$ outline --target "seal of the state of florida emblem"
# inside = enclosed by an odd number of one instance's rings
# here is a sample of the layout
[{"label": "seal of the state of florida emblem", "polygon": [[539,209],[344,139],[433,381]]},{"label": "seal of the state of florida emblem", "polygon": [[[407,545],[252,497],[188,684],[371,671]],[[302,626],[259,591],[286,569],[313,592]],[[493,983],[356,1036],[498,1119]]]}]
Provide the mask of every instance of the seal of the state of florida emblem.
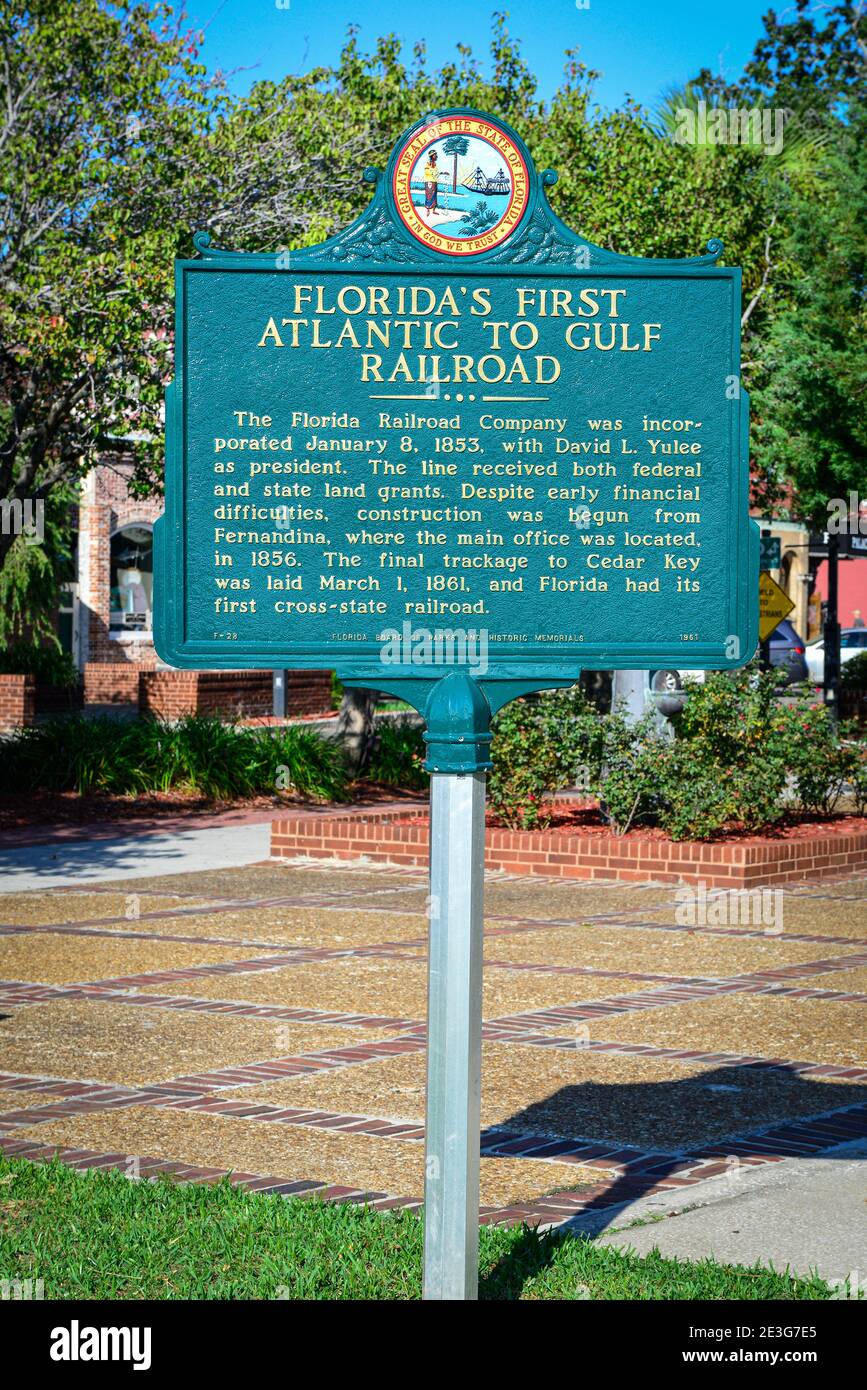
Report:
[{"label": "seal of the state of florida emblem", "polygon": [[443,254],[459,257],[489,251],[503,242],[518,226],[529,203],[530,183],[527,161],[512,135],[494,120],[470,114],[453,114],[431,119],[411,133],[397,153],[393,172],[392,191],[398,216],[411,235],[428,247]]}]

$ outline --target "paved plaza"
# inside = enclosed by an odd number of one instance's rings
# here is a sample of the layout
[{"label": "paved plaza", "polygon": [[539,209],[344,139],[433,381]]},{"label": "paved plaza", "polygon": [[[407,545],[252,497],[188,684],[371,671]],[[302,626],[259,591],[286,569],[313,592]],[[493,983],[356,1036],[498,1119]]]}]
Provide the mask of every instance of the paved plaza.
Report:
[{"label": "paved plaza", "polygon": [[[366,1202],[384,1208],[419,1205],[423,1191],[427,886],[421,873],[396,869],[262,863],[0,895],[0,1149],[41,1158],[57,1149],[71,1163],[208,1182],[226,1173],[257,1189]],[[631,1220],[749,1195],[774,1172],[776,1222],[804,1172],[844,1175],[846,1191],[860,1191],[850,1145],[867,1135],[867,877],[788,888],[775,923],[681,925],[675,888],[493,876],[486,886],[481,1195],[482,1221],[572,1225],[629,1244]],[[851,1198],[853,1239],[863,1241],[865,1194]],[[645,1249],[658,1238],[646,1225],[633,1238]],[[685,1234],[695,1210],[666,1223]],[[843,1242],[840,1275],[854,1267]],[[809,1239],[793,1257],[810,1264]],[[772,1254],[786,1258],[785,1239]]]}]

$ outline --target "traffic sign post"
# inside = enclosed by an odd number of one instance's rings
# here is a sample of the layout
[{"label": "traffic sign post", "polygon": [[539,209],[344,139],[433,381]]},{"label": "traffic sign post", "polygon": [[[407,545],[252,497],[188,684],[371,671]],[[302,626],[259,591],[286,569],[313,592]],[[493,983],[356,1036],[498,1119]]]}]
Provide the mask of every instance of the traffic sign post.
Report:
[{"label": "traffic sign post", "polygon": [[720,241],[692,260],[643,260],[596,247],[561,223],[546,200],[557,174],[536,171],[521,138],[503,121],[461,108],[425,116],[398,141],[384,174],[365,170],[374,197],[359,220],[322,245],[291,252],[241,253],[214,248],[205,232],[194,237],[197,258],[176,263],[176,373],[166,397],[166,510],[155,529],[154,643],[165,662],[179,668],[333,669],[345,685],[380,690],[406,700],[424,716],[431,778],[431,848],[425,1266],[426,1298],[474,1298],[477,1278],[482,895],[485,777],[491,765],[490,719],[509,699],[576,682],[582,668],[639,671],[737,667],[752,657],[757,641],[758,532],[748,515],[748,401],[739,379],[740,271],[719,265]]},{"label": "traffic sign post", "polygon": [[760,539],[760,566],[762,571],[779,570],[781,561],[781,542],[779,537],[774,537],[768,532],[763,532]]},{"label": "traffic sign post", "polygon": [[759,635],[762,642],[767,640],[781,621],[791,613],[795,605],[786,592],[768,573],[763,571],[760,576],[759,585]]}]

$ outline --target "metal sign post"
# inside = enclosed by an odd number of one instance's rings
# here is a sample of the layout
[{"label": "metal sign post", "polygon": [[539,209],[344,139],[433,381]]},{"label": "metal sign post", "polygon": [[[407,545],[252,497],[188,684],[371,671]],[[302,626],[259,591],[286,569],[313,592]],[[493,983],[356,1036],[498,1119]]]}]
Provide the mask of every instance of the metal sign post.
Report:
[{"label": "metal sign post", "polygon": [[434,773],[431,782],[429,980],[425,1180],[424,1295],[426,1299],[475,1299],[478,1267],[479,1152],[481,1080],[482,938],[486,774],[479,771],[465,774]]},{"label": "metal sign post", "polygon": [[384,171],[364,171],[374,193],[363,215],[331,239],[300,250],[247,253],[212,246],[204,230],[193,237],[197,257],[176,262],[175,379],[166,396],[166,512],[154,528],[154,642],[162,660],[179,669],[333,670],[344,685],[385,692],[410,702],[426,720],[431,790],[429,1043],[424,1297],[472,1299],[477,1281],[484,798],[492,713],[519,695],[574,684],[581,670],[733,669],[752,658],[757,639],[758,529],[748,516],[748,399],[740,384],[740,271],[720,264],[720,240],[693,258],[656,260],[617,255],[565,227],[547,201],[557,173],[537,170],[521,137],[500,119],[461,107],[421,117],[397,142]]},{"label": "metal sign post", "polygon": [[478,685],[465,672],[453,672],[432,691],[426,739],[431,780],[428,1036],[425,1183],[424,1295],[429,1300],[473,1299],[477,1296],[482,993],[482,953],[486,772],[490,767],[490,706]]}]

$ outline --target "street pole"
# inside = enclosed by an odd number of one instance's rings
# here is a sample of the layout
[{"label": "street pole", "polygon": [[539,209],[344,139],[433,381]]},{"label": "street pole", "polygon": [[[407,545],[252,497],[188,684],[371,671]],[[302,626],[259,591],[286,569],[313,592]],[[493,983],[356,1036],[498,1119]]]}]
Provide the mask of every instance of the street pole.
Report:
[{"label": "street pole", "polygon": [[628,724],[635,724],[644,717],[647,707],[647,691],[649,687],[649,672],[645,670],[614,670],[612,689],[612,710],[620,707]]},{"label": "street pole", "polygon": [[[763,672],[771,669],[770,643],[770,635],[760,641],[760,666]],[[763,538],[770,538],[773,532],[768,528],[763,528],[761,534]]]},{"label": "street pole", "polygon": [[840,662],[840,625],[838,619],[838,588],[839,542],[837,533],[828,534],[827,554],[828,570],[828,599],[826,617],[823,629],[824,645],[824,702],[834,723],[839,719]]},{"label": "street pole", "polygon": [[463,671],[454,671],[436,684],[426,706],[428,756],[426,766],[431,775],[430,890],[425,1181],[424,1296],[425,1300],[475,1300],[478,1292],[483,893],[486,775],[489,767],[490,707],[480,687]]},{"label": "street pole", "polygon": [[272,674],[272,711],[275,718],[286,718],[286,697],[287,693],[286,682],[286,670],[273,669]]}]

